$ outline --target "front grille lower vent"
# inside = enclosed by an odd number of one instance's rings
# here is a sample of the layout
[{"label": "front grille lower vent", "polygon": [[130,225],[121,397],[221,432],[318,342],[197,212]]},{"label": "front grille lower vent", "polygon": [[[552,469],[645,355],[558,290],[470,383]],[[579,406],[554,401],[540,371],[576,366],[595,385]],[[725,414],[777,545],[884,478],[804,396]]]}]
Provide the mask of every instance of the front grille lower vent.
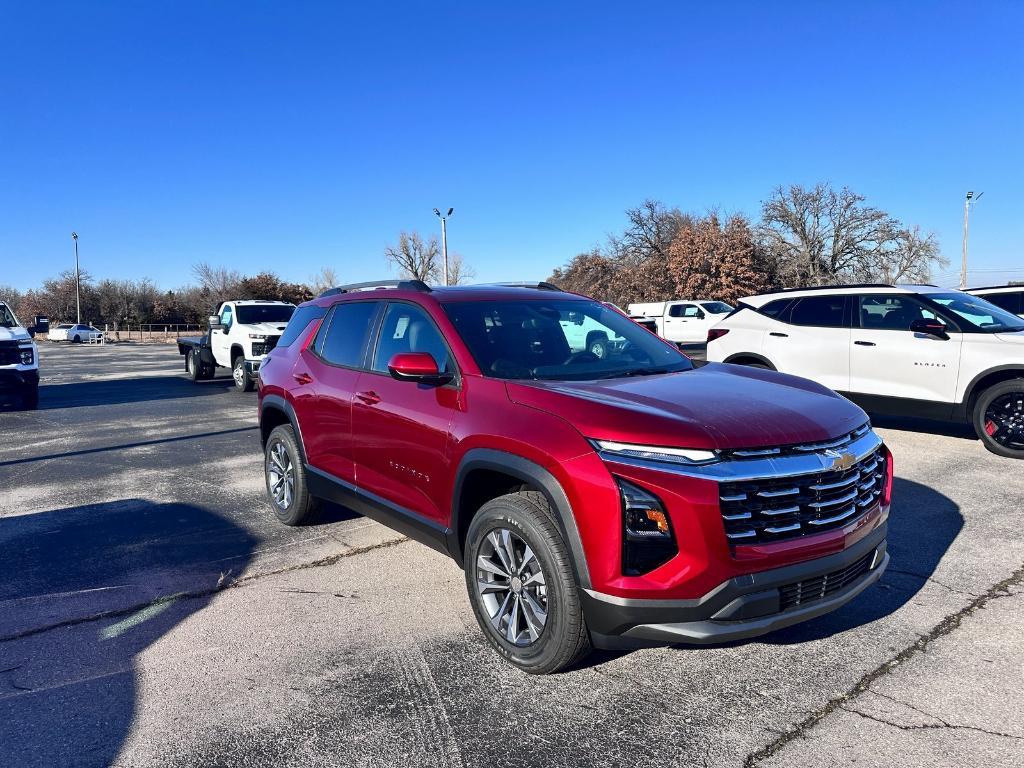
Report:
[{"label": "front grille lower vent", "polygon": [[784,610],[828,597],[850,585],[869,570],[874,551],[872,551],[845,568],[780,587],[780,610]]},{"label": "front grille lower vent", "polygon": [[724,483],[719,485],[721,514],[727,538],[732,545],[758,544],[786,540],[845,526],[877,506],[886,478],[885,453],[877,449],[845,470],[832,470],[796,476]]}]

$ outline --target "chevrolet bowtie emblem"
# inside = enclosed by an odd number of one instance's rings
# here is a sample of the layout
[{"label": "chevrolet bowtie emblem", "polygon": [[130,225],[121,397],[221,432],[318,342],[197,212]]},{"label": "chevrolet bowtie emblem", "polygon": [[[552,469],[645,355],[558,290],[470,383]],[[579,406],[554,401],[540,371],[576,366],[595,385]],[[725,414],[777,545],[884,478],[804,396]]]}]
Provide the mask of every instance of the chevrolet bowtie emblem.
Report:
[{"label": "chevrolet bowtie emblem", "polygon": [[847,452],[839,452],[828,448],[824,453],[825,456],[833,459],[832,470],[844,471],[852,467],[856,462],[856,458],[854,454]]}]

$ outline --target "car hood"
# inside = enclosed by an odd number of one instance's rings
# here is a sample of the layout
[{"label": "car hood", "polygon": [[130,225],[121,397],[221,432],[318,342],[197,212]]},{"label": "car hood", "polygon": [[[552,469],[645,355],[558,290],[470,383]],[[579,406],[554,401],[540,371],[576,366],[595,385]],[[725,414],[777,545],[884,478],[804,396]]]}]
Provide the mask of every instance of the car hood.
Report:
[{"label": "car hood", "polygon": [[1024,331],[1016,331],[1018,332],[1003,333],[995,334],[995,337],[1002,341],[1013,343],[1020,345],[1024,345]]},{"label": "car hood", "polygon": [[509,398],[517,403],[553,413],[571,422],[585,437],[641,444],[708,449],[756,448],[826,440],[840,436],[862,425],[868,418],[859,407],[825,387],[805,379],[767,370],[712,363],[692,370],[669,374],[587,382],[507,382]]},{"label": "car hood", "polygon": [[0,327],[0,341],[13,341],[30,340],[31,337],[27,330],[21,327],[8,328],[6,327]]},{"label": "car hood", "polygon": [[255,333],[267,335],[280,335],[286,327],[287,323],[265,323],[246,324],[249,333]]}]

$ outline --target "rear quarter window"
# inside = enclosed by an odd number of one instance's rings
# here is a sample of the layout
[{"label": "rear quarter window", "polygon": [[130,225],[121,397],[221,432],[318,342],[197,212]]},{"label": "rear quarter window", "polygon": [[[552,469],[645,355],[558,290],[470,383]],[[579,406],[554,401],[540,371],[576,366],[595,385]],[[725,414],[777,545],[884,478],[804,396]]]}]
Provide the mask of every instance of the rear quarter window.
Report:
[{"label": "rear quarter window", "polygon": [[321,319],[326,315],[326,308],[313,305],[296,309],[289,321],[276,346],[281,347],[289,347],[314,320]]}]

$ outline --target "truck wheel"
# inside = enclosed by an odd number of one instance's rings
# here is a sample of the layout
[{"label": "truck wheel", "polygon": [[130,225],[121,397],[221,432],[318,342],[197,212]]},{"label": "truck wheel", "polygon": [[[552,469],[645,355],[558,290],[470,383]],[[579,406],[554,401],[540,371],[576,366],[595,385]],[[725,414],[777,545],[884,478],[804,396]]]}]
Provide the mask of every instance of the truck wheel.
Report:
[{"label": "truck wheel", "polygon": [[24,388],[22,392],[22,406],[24,410],[37,410],[39,401],[38,384]]},{"label": "truck wheel", "polygon": [[232,371],[236,389],[241,392],[248,392],[254,390],[255,379],[250,375],[245,366],[245,361],[243,356],[240,355],[235,357],[232,363]]},{"label": "truck wheel", "polygon": [[587,341],[587,350],[596,357],[603,360],[608,354],[608,340],[606,335],[599,332],[591,334]]},{"label": "truck wheel", "polygon": [[530,674],[546,674],[560,671],[576,663],[590,652],[591,645],[574,576],[571,558],[544,496],[536,491],[521,491],[497,497],[483,505],[471,521],[467,535],[464,560],[466,581],[472,608],[487,640],[502,658]]},{"label": "truck wheel", "polygon": [[314,517],[319,505],[319,500],[309,494],[304,466],[293,430],[289,424],[275,427],[267,441],[265,451],[265,477],[269,501],[278,519],[286,525],[295,526],[309,522]]},{"label": "truck wheel", "polygon": [[984,391],[977,400],[972,416],[975,430],[984,445],[989,451],[1004,457],[1024,459],[1024,379],[1019,378],[997,384]]},{"label": "truck wheel", "polygon": [[190,379],[194,382],[205,380],[209,378],[207,367],[202,362],[198,350],[189,350],[186,355],[186,366]]}]

